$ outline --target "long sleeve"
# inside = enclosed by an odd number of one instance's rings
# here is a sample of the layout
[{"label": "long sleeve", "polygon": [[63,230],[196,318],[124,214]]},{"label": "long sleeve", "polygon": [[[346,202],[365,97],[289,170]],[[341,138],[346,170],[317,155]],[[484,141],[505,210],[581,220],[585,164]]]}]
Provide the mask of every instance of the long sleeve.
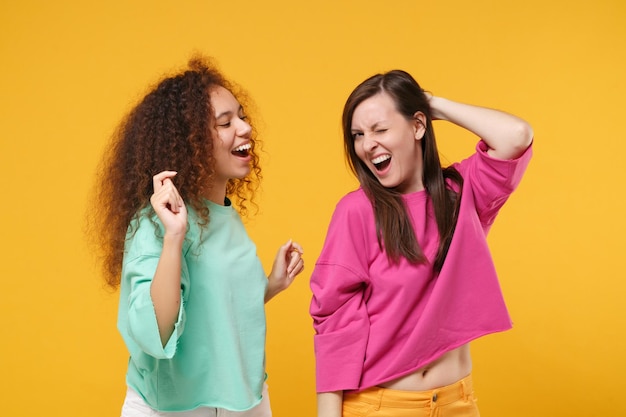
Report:
[{"label": "long sleeve", "polygon": [[[154,256],[140,256],[125,264],[124,273],[124,279],[129,283],[130,289],[127,308],[128,312],[128,333],[137,345],[147,354],[158,359],[169,359],[174,356],[178,339],[182,333],[184,320],[184,302],[181,303],[177,321],[173,332],[165,346],[161,343],[155,310],[150,294],[150,288],[153,274],[156,268],[159,258]],[[181,289],[181,300],[184,300],[183,295]]]},{"label": "long sleeve", "polygon": [[360,217],[349,211],[347,205],[339,202],[330,224],[324,247],[311,277],[311,288],[313,295],[310,310],[316,332],[314,339],[316,363],[317,392],[325,392],[358,388],[362,372],[370,324],[365,302],[367,273],[366,244]]},{"label": "long sleeve", "polygon": [[[128,235],[122,271],[122,283],[118,323],[123,336],[132,339],[133,344],[144,353],[157,359],[171,359],[176,352],[177,342],[184,329],[185,316],[186,292],[181,288],[181,304],[175,328],[164,347],[161,342],[156,316],[150,293],[151,284],[160,257],[162,246],[162,240],[158,238],[160,225],[146,216],[141,216],[136,224],[136,230]],[[187,267],[183,256],[181,271],[183,287],[189,282]]]}]

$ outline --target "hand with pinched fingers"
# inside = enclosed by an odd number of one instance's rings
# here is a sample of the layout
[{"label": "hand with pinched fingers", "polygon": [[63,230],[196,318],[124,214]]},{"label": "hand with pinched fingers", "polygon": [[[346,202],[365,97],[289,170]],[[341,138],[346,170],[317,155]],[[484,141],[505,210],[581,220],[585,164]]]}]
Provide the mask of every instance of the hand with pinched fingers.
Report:
[{"label": "hand with pinched fingers", "polygon": [[297,243],[290,240],[280,247],[275,258],[270,275],[268,277],[268,286],[266,294],[266,302],[274,296],[289,287],[293,282],[296,276],[304,270],[303,248]]},{"label": "hand with pinched fingers", "polygon": [[153,176],[153,184],[154,192],[150,199],[151,204],[160,220],[164,226],[166,235],[179,235],[184,237],[187,226],[187,210],[183,200],[173,183],[172,179],[177,173],[174,171],[163,171]]}]

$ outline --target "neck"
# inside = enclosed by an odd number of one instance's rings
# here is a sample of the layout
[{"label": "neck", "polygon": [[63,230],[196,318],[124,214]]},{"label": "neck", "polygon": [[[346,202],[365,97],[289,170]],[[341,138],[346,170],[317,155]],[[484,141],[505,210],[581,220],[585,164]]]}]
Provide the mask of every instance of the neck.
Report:
[{"label": "neck", "polygon": [[215,184],[207,193],[204,197],[210,201],[214,203],[219,205],[223,205],[226,197],[226,184]]}]

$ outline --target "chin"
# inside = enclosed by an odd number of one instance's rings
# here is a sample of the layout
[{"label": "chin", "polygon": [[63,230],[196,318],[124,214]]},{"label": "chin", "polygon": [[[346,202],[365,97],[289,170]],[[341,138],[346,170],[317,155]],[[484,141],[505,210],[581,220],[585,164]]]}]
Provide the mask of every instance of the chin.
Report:
[{"label": "chin", "polygon": [[242,179],[249,175],[251,171],[251,169],[247,169],[247,170],[239,172],[238,175],[234,175],[233,178],[240,179]]},{"label": "chin", "polygon": [[396,188],[402,184],[388,180],[381,180],[379,179],[380,184],[384,187],[390,189]]}]

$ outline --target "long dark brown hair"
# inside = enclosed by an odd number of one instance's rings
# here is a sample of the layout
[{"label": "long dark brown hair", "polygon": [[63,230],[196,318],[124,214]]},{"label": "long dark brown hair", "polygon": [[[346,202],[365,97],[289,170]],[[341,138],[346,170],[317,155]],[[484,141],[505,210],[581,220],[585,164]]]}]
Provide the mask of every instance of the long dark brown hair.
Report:
[{"label": "long dark brown hair", "polygon": [[[199,224],[203,227],[209,224],[209,210],[202,197],[213,187],[215,177],[212,122],[214,116],[209,94],[212,88],[220,86],[229,90],[246,110],[246,115],[250,117],[248,109],[249,100],[243,91],[224,77],[210,58],[195,54],[190,60],[187,67],[179,72],[165,77],[145,95],[121,122],[114,133],[98,169],[93,198],[87,214],[88,235],[101,259],[106,282],[111,288],[119,286],[124,246],[129,225],[138,212],[145,207],[150,207],[149,199],[153,192],[152,177],[163,170],[178,171],[173,181],[185,203],[193,208],[199,216]],[[253,129],[251,140],[251,173],[244,178],[231,180],[227,185],[227,194],[242,214],[247,214],[248,205],[258,187],[261,177],[258,154],[259,142]]]},{"label": "long dark brown hair", "polygon": [[[344,108],[342,120],[345,151],[349,166],[356,176],[374,208],[379,246],[383,247],[392,263],[397,263],[402,256],[412,263],[424,263],[428,262],[418,242],[401,193],[394,189],[384,187],[365,164],[356,154],[351,128],[353,115],[357,106],[367,99],[381,93],[385,93],[393,99],[397,111],[408,120],[414,121],[415,112],[422,112],[426,117],[426,130],[421,142],[423,158],[423,184],[432,201],[440,239],[438,250],[433,266],[436,273],[440,271],[448,251],[457,221],[463,178],[454,167],[442,168],[437,148],[428,98],[424,91],[410,74],[401,70],[393,70],[385,73],[374,75],[358,85],[348,98]],[[450,179],[458,185],[459,193],[446,185],[446,179]]]}]

